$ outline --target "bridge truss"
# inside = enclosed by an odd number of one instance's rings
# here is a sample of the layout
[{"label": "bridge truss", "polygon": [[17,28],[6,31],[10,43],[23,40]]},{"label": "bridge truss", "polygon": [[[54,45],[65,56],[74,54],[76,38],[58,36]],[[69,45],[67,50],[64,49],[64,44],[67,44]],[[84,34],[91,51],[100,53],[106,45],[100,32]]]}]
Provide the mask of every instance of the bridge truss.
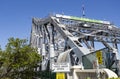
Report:
[{"label": "bridge truss", "polygon": [[[103,47],[101,48],[108,48],[109,50],[109,52],[114,53],[114,58],[116,66],[116,67],[119,71],[118,63],[119,57],[118,48],[118,44],[120,44],[120,28],[119,28],[112,24],[108,21],[94,20],[95,19],[81,18],[72,16],[68,16],[59,14],[55,14],[57,15],[52,15],[46,18],[41,18],[43,19],[37,18],[33,18],[32,21],[32,28],[30,42],[32,47],[38,48],[39,53],[42,55],[42,70],[46,70],[47,66],[48,66],[48,62],[53,63],[58,63],[69,62],[70,66],[79,65],[82,67],[82,56],[86,55],[97,50],[100,50],[101,46],[99,48],[99,44],[97,45],[96,46],[97,42],[101,43]],[[52,70],[51,66],[50,64],[50,69]]]}]

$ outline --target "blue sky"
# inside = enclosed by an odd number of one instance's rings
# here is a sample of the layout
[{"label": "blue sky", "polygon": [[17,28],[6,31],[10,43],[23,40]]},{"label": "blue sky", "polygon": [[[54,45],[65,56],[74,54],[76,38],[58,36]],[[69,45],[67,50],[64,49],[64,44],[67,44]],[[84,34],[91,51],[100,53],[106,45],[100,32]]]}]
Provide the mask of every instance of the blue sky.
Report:
[{"label": "blue sky", "polygon": [[107,20],[111,21],[112,22],[117,26],[120,27],[120,0],[0,0],[0,44],[3,50],[7,42],[8,38],[13,37],[24,38],[29,40],[30,36],[31,26],[32,26],[32,22],[31,22],[33,17],[39,17],[39,18],[48,16],[48,14],[55,13],[63,13],[67,15],[78,16],[82,16],[82,9],[81,7],[84,2],[85,8],[85,12],[86,16],[85,17],[94,19]]}]

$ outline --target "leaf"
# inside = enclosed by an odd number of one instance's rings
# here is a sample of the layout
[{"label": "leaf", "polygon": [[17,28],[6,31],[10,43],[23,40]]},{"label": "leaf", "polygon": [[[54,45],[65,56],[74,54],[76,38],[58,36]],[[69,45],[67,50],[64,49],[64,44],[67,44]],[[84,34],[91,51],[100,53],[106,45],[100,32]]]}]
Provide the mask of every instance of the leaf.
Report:
[{"label": "leaf", "polygon": [[[34,67],[36,67],[38,62],[42,61],[41,60],[41,56],[37,53],[37,50],[29,46],[31,45],[27,44],[27,40],[25,39],[14,38],[10,38],[9,37],[8,42],[6,46],[6,49],[4,51],[0,50],[0,74],[3,74],[1,75],[0,75],[0,79],[5,77],[9,77],[9,78],[13,79],[17,77],[21,77],[21,79],[27,79],[28,75],[31,79],[33,75],[34,76]],[[29,71],[30,73],[25,73]],[[32,75],[31,72],[32,72],[33,72]]]}]

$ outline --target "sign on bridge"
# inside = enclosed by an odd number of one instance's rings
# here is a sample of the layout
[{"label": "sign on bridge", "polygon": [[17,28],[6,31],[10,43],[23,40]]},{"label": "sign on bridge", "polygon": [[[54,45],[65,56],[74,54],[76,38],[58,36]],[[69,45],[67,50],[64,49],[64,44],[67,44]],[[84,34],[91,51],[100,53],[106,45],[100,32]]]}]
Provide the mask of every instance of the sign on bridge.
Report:
[{"label": "sign on bridge", "polygon": [[52,71],[55,72],[70,72],[70,67],[69,63],[52,63],[51,67],[52,65]]}]

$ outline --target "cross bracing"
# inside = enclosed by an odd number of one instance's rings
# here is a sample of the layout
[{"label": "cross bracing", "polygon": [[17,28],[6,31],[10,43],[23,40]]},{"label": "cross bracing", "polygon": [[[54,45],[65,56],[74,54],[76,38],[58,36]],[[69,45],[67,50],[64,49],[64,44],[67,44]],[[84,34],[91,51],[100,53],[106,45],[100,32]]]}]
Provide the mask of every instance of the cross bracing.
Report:
[{"label": "cross bracing", "polygon": [[[82,56],[90,53],[96,51],[95,42],[99,42],[104,45],[103,46],[107,48],[112,52],[116,54],[116,59],[120,59],[118,57],[118,44],[120,44],[120,28],[119,28],[112,24],[108,21],[94,20],[95,19],[82,18],[70,16],[63,15],[58,14],[54,15],[42,19],[38,18],[33,18],[32,21],[32,25],[31,38],[30,40],[31,46],[36,47],[38,48],[43,57],[43,58],[42,62],[44,63],[43,66],[43,71],[47,65],[47,63],[50,59],[52,63],[53,62],[72,62],[69,64],[74,65],[81,64],[82,62]],[[74,59],[74,58],[73,54],[75,54],[79,60],[79,62],[71,60]],[[64,53],[68,54],[68,56],[62,57],[62,53]],[[65,52],[69,50],[72,50],[67,53]],[[71,51],[72,53],[70,53]],[[64,61],[63,59],[64,58]],[[75,63],[76,62],[78,63]]]}]

